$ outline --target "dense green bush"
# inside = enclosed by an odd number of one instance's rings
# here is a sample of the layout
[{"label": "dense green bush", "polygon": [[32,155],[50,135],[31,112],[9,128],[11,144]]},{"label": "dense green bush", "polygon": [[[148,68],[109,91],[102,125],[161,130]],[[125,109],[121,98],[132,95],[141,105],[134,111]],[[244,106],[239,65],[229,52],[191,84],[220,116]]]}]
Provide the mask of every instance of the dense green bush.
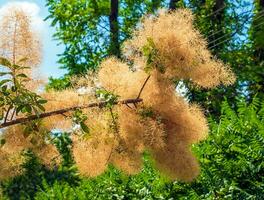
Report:
[{"label": "dense green bush", "polygon": [[263,190],[264,192],[264,162],[263,164],[264,156],[264,102],[260,103],[259,99],[255,98],[250,105],[246,105],[245,101],[241,101],[237,103],[237,111],[232,110],[226,101],[222,105],[222,114],[219,122],[210,121],[211,134],[208,140],[198,146],[196,151],[199,155],[202,168],[202,173],[199,180],[197,182],[203,187],[197,193],[205,198],[232,199],[264,199]]},{"label": "dense green bush", "polygon": [[[80,179],[73,175],[74,170],[66,171],[73,168],[71,164],[64,163],[65,166],[55,171],[49,171],[39,167],[35,160],[30,160],[31,164],[27,166],[27,172],[24,176],[18,177],[3,184],[3,193],[11,199],[56,199],[129,199],[257,199],[264,199],[264,162],[264,103],[256,98],[249,105],[244,101],[238,101],[236,111],[229,106],[227,102],[222,103],[222,113],[220,121],[216,121],[210,120],[210,124],[211,130],[209,138],[203,142],[192,148],[199,158],[201,165],[201,173],[198,179],[192,183],[170,182],[166,178],[161,176],[154,168],[153,162],[148,154],[145,155],[145,164],[144,168],[140,174],[128,177],[121,172],[111,167],[102,175],[94,179]],[[70,158],[63,142],[58,146],[66,152],[65,160]],[[61,137],[62,141],[68,141]],[[67,173],[72,174],[67,176]]]}]

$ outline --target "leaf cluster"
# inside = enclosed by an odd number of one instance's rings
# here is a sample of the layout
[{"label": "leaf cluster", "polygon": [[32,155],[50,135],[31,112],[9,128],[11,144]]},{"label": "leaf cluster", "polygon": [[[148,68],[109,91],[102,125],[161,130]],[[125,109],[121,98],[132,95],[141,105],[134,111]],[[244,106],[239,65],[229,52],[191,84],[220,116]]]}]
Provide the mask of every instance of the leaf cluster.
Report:
[{"label": "leaf cluster", "polygon": [[[0,65],[5,68],[6,71],[0,73],[0,77],[2,78],[0,82],[0,117],[6,121],[7,121],[9,112],[12,110],[13,112],[11,119],[13,118],[15,113],[17,115],[21,113],[26,114],[39,114],[45,110],[44,105],[47,101],[37,94],[28,89],[24,84],[31,79],[23,72],[30,67],[20,66],[16,64],[12,64],[8,59],[1,57],[0,60]],[[5,117],[4,115],[5,112]]]}]

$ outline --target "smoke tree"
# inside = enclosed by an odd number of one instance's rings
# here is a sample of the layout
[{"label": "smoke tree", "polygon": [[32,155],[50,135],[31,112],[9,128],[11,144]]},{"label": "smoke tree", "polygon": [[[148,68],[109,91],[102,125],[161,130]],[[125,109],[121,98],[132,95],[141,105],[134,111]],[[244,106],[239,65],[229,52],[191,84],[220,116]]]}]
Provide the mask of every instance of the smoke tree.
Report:
[{"label": "smoke tree", "polygon": [[147,150],[152,156],[158,169],[169,178],[191,181],[199,174],[199,165],[191,150],[191,145],[205,139],[208,131],[206,119],[199,105],[189,103],[175,91],[175,85],[182,80],[190,80],[196,87],[212,88],[221,84],[228,85],[233,83],[235,78],[229,67],[212,55],[207,48],[207,43],[200,33],[193,27],[193,16],[190,11],[183,9],[172,11],[160,10],[158,14],[144,17],[134,32],[133,37],[125,42],[122,49],[123,58],[109,57],[102,62],[97,72],[73,78],[72,83],[73,87],[67,90],[35,92],[36,80],[32,80],[30,70],[39,63],[40,52],[38,39],[30,27],[30,18],[21,10],[14,8],[2,18],[2,32],[7,33],[8,37],[1,36],[1,65],[3,69],[1,73],[0,94],[0,100],[2,121],[0,125],[2,129],[0,155],[0,178],[5,179],[23,173],[22,165],[25,161],[23,154],[26,150],[30,150],[36,154],[44,165],[48,167],[53,167],[60,164],[61,159],[58,151],[53,144],[54,134],[51,132],[55,129],[68,132],[72,140],[72,153],[80,174],[90,177],[104,173],[109,163],[128,174],[134,174],[140,172],[142,165],[142,153]]}]

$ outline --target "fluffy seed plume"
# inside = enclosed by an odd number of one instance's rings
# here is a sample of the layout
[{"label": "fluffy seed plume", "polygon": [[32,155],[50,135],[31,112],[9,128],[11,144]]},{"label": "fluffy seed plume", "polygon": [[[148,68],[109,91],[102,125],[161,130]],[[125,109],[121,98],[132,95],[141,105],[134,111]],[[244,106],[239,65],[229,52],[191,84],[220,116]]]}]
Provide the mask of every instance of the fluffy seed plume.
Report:
[{"label": "fluffy seed plume", "polygon": [[23,173],[23,170],[21,166],[24,162],[24,160],[20,153],[16,152],[15,154],[11,154],[0,149],[0,181],[3,180],[5,180],[9,178],[14,177]]},{"label": "fluffy seed plume", "polygon": [[37,33],[32,31],[30,17],[22,10],[18,6],[14,6],[4,13],[0,25],[1,29],[0,38],[0,55],[5,58],[9,60],[13,64],[24,66],[28,66],[32,67],[36,66],[40,63],[41,55],[41,47],[40,42]]},{"label": "fluffy seed plume", "polygon": [[113,146],[111,139],[105,136],[104,137],[100,136],[102,137],[95,137],[88,139],[84,139],[76,137],[73,137],[73,155],[80,173],[80,174],[85,176],[92,177],[96,176],[102,173],[106,170],[110,153],[111,152],[112,144]]},{"label": "fluffy seed plume", "polygon": [[146,17],[143,19],[139,29],[135,31],[133,37],[124,44],[124,53],[128,59],[132,61],[142,69],[147,70],[150,68],[157,68],[171,78],[184,79],[190,80],[197,85],[207,88],[212,88],[222,83],[226,85],[233,83],[235,79],[233,74],[227,65],[213,57],[211,53],[207,49],[207,43],[200,33],[194,28],[193,21],[194,17],[190,11],[185,9],[178,9],[177,11],[169,12],[162,10],[157,17]]},{"label": "fluffy seed plume", "polygon": [[1,151],[6,153],[5,155],[9,154],[10,155],[14,154],[15,155],[21,155],[24,150],[30,150],[34,152],[40,159],[43,164],[47,166],[51,166],[53,164],[59,164],[60,160],[60,155],[55,146],[47,143],[46,138],[48,131],[46,128],[41,126],[35,127],[35,128],[39,130],[37,132],[33,130],[27,129],[24,128],[27,126],[17,125],[16,126],[12,126],[6,129],[3,133],[1,137],[5,141],[4,145],[0,148]]},{"label": "fluffy seed plume", "polygon": [[139,80],[143,80],[147,75],[142,71],[133,72],[126,63],[123,62],[114,57],[109,57],[111,58],[106,59],[101,63],[100,68],[98,75],[99,82],[100,82],[102,87],[103,87],[107,90],[119,95],[123,98],[135,98],[140,89],[141,85],[140,83],[139,85]]},{"label": "fluffy seed plume", "polygon": [[[151,75],[141,95],[144,104],[133,109],[129,108],[123,108],[119,110],[119,119],[118,117],[120,139],[117,140],[118,144],[112,157],[112,162],[119,168],[128,173],[135,173],[140,170],[141,164],[140,157],[144,149],[148,149],[152,154],[156,162],[157,168],[172,179],[180,179],[186,181],[192,181],[199,173],[199,166],[197,160],[191,152],[191,144],[196,143],[206,138],[208,131],[207,121],[200,107],[194,104],[190,105],[181,97],[175,92],[175,88],[171,80],[176,78],[177,80],[184,79],[190,80],[195,84],[207,88],[211,88],[221,84],[227,85],[233,83],[235,78],[229,67],[219,60],[213,57],[207,49],[206,42],[198,31],[194,29],[193,22],[193,17],[189,10],[179,10],[169,13],[162,10],[157,17],[145,18],[143,19],[139,29],[135,31],[133,37],[124,44],[124,53],[127,59],[131,61],[135,65],[131,67],[115,58],[111,57],[102,62],[99,72],[99,80],[104,88],[110,91],[115,92],[122,97],[135,98],[142,87],[142,85],[148,76]],[[127,160],[122,165],[121,160]]]},{"label": "fluffy seed plume", "polygon": [[[190,181],[199,174],[199,166],[195,158],[192,154],[190,149],[191,143],[196,143],[206,138],[208,130],[207,123],[202,111],[198,105],[190,105],[181,97],[177,95],[170,79],[165,75],[154,69],[151,73],[151,77],[146,85],[141,97],[144,99],[143,105],[139,106],[135,109],[124,107],[119,108],[118,113],[119,133],[120,137],[117,141],[118,145],[111,157],[111,162],[120,169],[129,174],[133,174],[139,172],[142,166],[142,161],[141,159],[143,150],[149,150],[153,155],[156,161],[157,167],[165,174],[174,179],[180,179],[186,181]],[[101,85],[109,90],[119,92],[120,96],[126,96],[128,91],[133,91],[128,97],[136,97],[144,81],[148,74],[141,70],[133,72],[129,70],[128,66],[115,59],[111,58],[104,62],[100,72],[99,79],[103,84]],[[119,74],[118,66],[126,67],[125,75],[127,78],[122,77],[121,73]],[[111,78],[106,78],[104,74],[108,75],[108,70],[113,70]],[[116,80],[113,84],[112,79]]]}]

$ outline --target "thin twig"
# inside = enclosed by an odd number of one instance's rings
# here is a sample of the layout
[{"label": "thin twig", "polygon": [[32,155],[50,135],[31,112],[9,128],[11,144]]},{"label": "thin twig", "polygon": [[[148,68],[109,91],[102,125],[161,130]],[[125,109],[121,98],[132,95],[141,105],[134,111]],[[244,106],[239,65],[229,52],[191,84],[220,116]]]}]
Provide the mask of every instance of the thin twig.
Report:
[{"label": "thin twig", "polygon": [[13,120],[16,110],[17,109],[13,109],[13,112],[10,120]]},{"label": "thin twig", "polygon": [[116,121],[115,116],[114,116],[112,108],[109,108],[109,110],[111,115],[112,121],[114,128],[113,126],[115,133],[115,135],[118,135],[119,130],[118,129],[118,125]]},{"label": "thin twig", "polygon": [[128,108],[133,109],[130,105],[129,107],[129,104],[125,104]]},{"label": "thin twig", "polygon": [[4,123],[6,123],[8,119],[8,116],[12,106],[11,105],[9,106],[4,119]]},{"label": "thin twig", "polygon": [[[17,124],[19,124],[34,120],[48,117],[65,113],[76,110],[77,109],[82,109],[94,107],[103,107],[108,103],[104,101],[103,102],[87,104],[87,105],[80,106],[76,106],[63,109],[53,111],[39,114],[40,115],[33,115],[26,117],[19,118],[11,121],[5,122],[1,124],[0,123],[0,128],[2,128]],[[128,99],[114,102],[113,104],[131,104],[142,102],[143,100],[139,98],[135,99]]]},{"label": "thin twig", "polygon": [[143,93],[144,88],[151,76],[150,74],[146,79],[140,90],[139,95],[138,93],[137,99],[139,99],[141,95],[142,91]]},{"label": "thin twig", "polygon": [[69,118],[68,117],[66,114],[62,113],[61,115],[65,117],[65,118]]},{"label": "thin twig", "polygon": [[109,108],[109,109],[111,116],[113,125],[114,133],[114,141],[111,147],[111,150],[108,156],[108,158],[106,163],[109,163],[110,160],[114,149],[116,137],[117,139],[117,136],[120,140],[118,125],[115,119],[112,108]]}]

